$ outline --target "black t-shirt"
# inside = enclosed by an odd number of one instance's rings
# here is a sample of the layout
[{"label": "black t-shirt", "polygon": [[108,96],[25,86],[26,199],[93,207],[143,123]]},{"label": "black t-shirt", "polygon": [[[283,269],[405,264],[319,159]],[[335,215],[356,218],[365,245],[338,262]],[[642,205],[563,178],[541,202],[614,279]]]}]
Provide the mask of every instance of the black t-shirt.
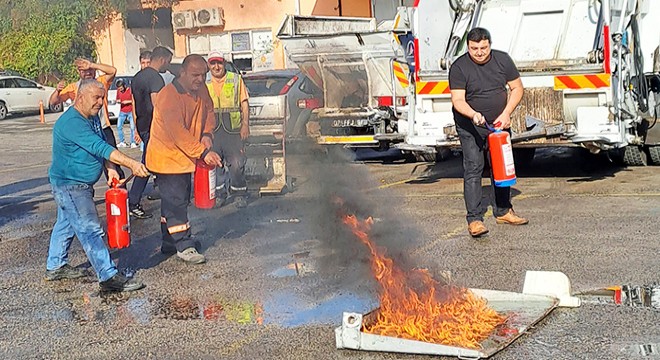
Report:
[{"label": "black t-shirt", "polygon": [[147,67],[136,74],[131,82],[131,86],[135,103],[136,125],[138,132],[149,132],[153,116],[153,106],[151,98],[151,93],[157,93],[165,86],[164,81],[158,71],[150,67]]},{"label": "black t-shirt", "polygon": [[[451,66],[449,74],[449,85],[451,90],[462,89],[466,91],[465,97],[468,104],[476,111],[482,114],[491,125],[495,120],[505,109],[508,97],[506,86],[507,82],[517,79],[520,75],[513,61],[507,53],[492,49],[490,60],[483,64],[476,64],[467,53],[458,58]],[[453,113],[456,125],[468,129],[472,126],[472,119],[467,118],[453,108]]]}]

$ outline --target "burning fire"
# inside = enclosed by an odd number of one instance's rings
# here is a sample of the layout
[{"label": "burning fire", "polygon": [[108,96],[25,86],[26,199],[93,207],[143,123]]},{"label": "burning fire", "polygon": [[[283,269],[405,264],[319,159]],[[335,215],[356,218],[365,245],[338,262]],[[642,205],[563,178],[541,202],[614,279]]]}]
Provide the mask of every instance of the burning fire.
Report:
[{"label": "burning fire", "polygon": [[370,239],[368,234],[373,223],[372,217],[362,221],[353,215],[343,215],[343,221],[352,231],[370,250],[372,258],[372,269],[382,289],[380,300],[381,305],[375,322],[363,325],[365,332],[433,343],[470,348],[480,348],[480,343],[487,338],[496,327],[504,322],[506,318],[487,306],[487,301],[475,295],[467,289],[438,282],[425,270],[414,270],[406,272],[385,255],[384,249],[378,249]]}]

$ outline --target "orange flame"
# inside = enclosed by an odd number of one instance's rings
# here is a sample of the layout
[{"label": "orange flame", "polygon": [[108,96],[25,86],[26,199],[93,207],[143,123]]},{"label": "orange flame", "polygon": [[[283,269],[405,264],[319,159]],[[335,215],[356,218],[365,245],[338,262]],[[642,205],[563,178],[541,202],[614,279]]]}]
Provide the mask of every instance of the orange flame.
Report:
[{"label": "orange flame", "polygon": [[475,295],[468,289],[438,282],[425,270],[414,270],[406,272],[385,255],[384,249],[378,249],[370,239],[368,234],[373,223],[372,217],[360,222],[355,215],[344,215],[342,220],[369,249],[372,259],[372,269],[381,287],[380,306],[375,323],[363,325],[363,331],[371,333],[439,344],[469,348],[480,348],[480,343],[487,338],[496,327],[504,322],[506,318],[487,306],[487,301]]}]

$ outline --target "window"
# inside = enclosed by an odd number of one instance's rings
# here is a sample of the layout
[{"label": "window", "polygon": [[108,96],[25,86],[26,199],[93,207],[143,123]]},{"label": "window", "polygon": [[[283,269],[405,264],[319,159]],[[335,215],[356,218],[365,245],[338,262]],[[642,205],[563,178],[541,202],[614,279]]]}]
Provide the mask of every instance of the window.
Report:
[{"label": "window", "polygon": [[251,51],[250,35],[249,33],[231,33],[232,43],[232,52]]},{"label": "window", "polygon": [[247,76],[243,79],[251,97],[252,96],[268,96],[279,95],[283,89],[292,78],[289,76],[273,76],[269,77],[263,76]]},{"label": "window", "polygon": [[15,80],[21,88],[37,88],[37,84],[31,81],[24,79],[20,78],[16,78]]},{"label": "window", "polygon": [[18,86],[15,81],[11,78],[8,78],[0,80],[0,88],[18,88]]},{"label": "window", "polygon": [[260,29],[235,32],[226,32],[213,34],[191,35],[188,36],[188,52],[192,54],[197,54],[206,55],[212,51],[218,51],[223,53],[227,59],[231,61],[239,71],[253,71],[274,69],[272,30],[268,29]]}]

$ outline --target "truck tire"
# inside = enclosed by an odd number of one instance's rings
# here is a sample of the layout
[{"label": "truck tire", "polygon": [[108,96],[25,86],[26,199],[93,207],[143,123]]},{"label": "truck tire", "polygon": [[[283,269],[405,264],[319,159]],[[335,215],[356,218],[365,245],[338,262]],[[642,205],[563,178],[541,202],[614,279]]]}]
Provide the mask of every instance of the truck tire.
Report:
[{"label": "truck tire", "polygon": [[536,148],[514,148],[513,151],[515,166],[519,168],[526,168],[530,167],[533,161],[535,154]]},{"label": "truck tire", "polygon": [[623,155],[623,161],[625,165],[630,166],[648,166],[648,159],[646,154],[640,146],[629,145],[625,147]]},{"label": "truck tire", "polygon": [[654,165],[660,165],[660,145],[656,145],[658,146],[649,146],[648,149],[651,161]]}]

